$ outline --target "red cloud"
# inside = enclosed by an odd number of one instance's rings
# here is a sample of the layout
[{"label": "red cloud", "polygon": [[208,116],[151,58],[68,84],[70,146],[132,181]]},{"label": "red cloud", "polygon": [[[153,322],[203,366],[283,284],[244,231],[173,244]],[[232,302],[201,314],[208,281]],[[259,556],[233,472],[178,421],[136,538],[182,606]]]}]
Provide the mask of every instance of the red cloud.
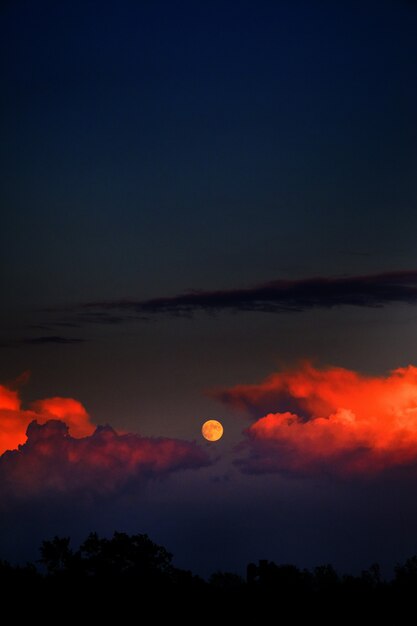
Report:
[{"label": "red cloud", "polygon": [[132,480],[160,476],[179,469],[196,468],[210,464],[206,453],[194,443],[169,438],[148,438],[133,434],[117,434],[110,426],[94,428],[84,407],[76,400],[57,397],[36,402],[29,411],[22,409],[18,393],[0,385],[0,475],[1,495],[25,496],[52,491],[56,493],[71,490],[93,490],[98,493],[111,491]]},{"label": "red cloud", "polygon": [[133,434],[118,434],[110,426],[98,427],[91,436],[79,439],[70,436],[66,424],[57,420],[51,420],[42,425],[35,421],[30,424],[27,430],[27,442],[14,451],[8,451],[0,457],[0,481],[2,485],[2,491],[19,495],[82,490],[92,490],[98,493],[112,491],[130,481],[161,476],[179,469],[198,468],[209,463],[207,455],[194,443],[169,438],[148,438]]},{"label": "red cloud", "polygon": [[390,467],[415,463],[417,459],[417,368],[412,366],[395,370],[386,376],[377,377],[363,376],[355,372],[341,368],[316,369],[307,363],[296,369],[272,375],[259,385],[242,385],[216,394],[225,402],[240,409],[244,408],[253,413],[259,408],[270,407],[267,414],[254,422],[245,432],[247,439],[243,447],[249,451],[249,456],[238,461],[245,472],[268,472],[287,471],[301,473],[325,471],[343,474],[377,472]]},{"label": "red cloud", "polygon": [[30,409],[22,409],[20,400],[17,392],[0,385],[0,455],[7,450],[15,449],[19,444],[23,444],[26,439],[26,430],[31,421],[36,420],[41,424],[51,419],[62,419],[68,424],[71,434],[76,437],[81,437],[89,435],[95,430],[88,414],[82,404],[73,399],[56,397],[39,401],[33,404]]},{"label": "red cloud", "polygon": [[64,421],[68,425],[70,433],[75,437],[84,437],[92,434],[94,427],[91,423],[89,416],[85,409],[80,402],[70,398],[65,398],[56,397],[48,399],[40,400],[32,405],[37,413],[36,419],[39,423],[43,423],[47,420],[57,418]]}]

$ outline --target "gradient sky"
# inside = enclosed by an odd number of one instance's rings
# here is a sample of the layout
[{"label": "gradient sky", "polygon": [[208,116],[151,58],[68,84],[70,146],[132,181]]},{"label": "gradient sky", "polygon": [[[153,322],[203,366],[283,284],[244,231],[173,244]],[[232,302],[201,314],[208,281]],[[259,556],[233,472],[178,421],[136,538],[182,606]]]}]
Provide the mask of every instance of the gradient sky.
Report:
[{"label": "gradient sky", "polygon": [[[218,567],[241,571],[248,560],[266,558],[306,565],[331,561],[341,568],[364,567],[377,559],[388,567],[417,550],[416,472],[398,462],[398,445],[384,459],[384,476],[363,471],[346,477],[338,456],[324,472],[292,472],[295,462],[276,463],[269,474],[246,473],[235,462],[250,439],[242,431],[265,414],[261,406],[250,416],[223,391],[237,385],[258,385],[274,372],[304,371],[301,362],[352,370],[372,397],[366,376],[380,380],[392,370],[417,363],[417,318],[415,290],[417,261],[417,124],[417,5],[412,1],[331,0],[171,2],[15,1],[0,5],[1,179],[0,278],[2,286],[0,382],[10,388],[21,373],[30,370],[31,378],[18,389],[25,409],[40,398],[73,397],[86,408],[93,424],[109,424],[118,431],[197,442],[212,464],[151,478],[110,493],[76,497],[72,491],[9,499],[2,505],[0,557],[24,558],[33,545],[50,533],[65,532],[77,538],[91,530],[145,532],[175,553],[177,563],[205,574]],[[273,281],[285,281],[284,306],[271,312],[252,294]],[[224,421],[225,437],[216,445],[201,443],[200,424],[211,416]],[[415,406],[403,404],[403,383],[399,392],[388,391],[388,403],[404,414]],[[182,311],[181,293],[201,289],[197,305]],[[266,410],[275,413],[289,410],[278,393]],[[250,290],[251,305],[235,303],[242,288]],[[254,458],[272,453],[261,446],[252,451]],[[337,280],[354,276],[348,287]],[[367,432],[367,446],[378,435]],[[35,417],[45,421],[45,413],[37,409]]]}]

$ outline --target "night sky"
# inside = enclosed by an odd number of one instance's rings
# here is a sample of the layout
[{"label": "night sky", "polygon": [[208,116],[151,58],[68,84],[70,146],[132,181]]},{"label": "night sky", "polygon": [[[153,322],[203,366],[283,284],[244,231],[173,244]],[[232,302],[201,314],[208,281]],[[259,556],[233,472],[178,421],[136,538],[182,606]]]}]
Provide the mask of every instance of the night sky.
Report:
[{"label": "night sky", "polygon": [[[78,541],[91,530],[145,532],[175,554],[175,564],[205,575],[219,568],[243,573],[246,563],[263,558],[305,566],[331,562],[340,570],[356,571],[378,560],[386,570],[417,551],[417,36],[417,3],[405,0],[300,0],[144,1],[13,0],[0,5],[0,203],[0,277],[3,300],[0,317],[0,558],[20,561],[36,557],[39,540],[63,533]],[[204,442],[201,424],[212,417],[224,423],[224,437],[217,443]]]}]

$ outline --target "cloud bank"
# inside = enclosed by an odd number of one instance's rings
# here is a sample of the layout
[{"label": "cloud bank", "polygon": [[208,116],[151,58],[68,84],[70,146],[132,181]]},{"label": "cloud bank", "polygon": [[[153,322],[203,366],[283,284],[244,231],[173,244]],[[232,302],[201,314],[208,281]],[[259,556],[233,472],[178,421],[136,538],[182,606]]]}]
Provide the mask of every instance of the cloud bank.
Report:
[{"label": "cloud bank", "polygon": [[3,490],[12,493],[18,490],[19,495],[29,495],[85,490],[101,493],[111,492],[129,483],[162,476],[180,469],[196,469],[209,463],[207,456],[196,444],[174,439],[141,437],[135,434],[119,434],[110,427],[98,427],[91,436],[78,439],[70,436],[66,424],[57,420],[51,420],[42,425],[33,420],[27,430],[27,442],[14,451],[8,451],[0,457],[0,480]]},{"label": "cloud bank", "polygon": [[83,406],[74,399],[57,397],[38,401],[28,410],[23,410],[17,391],[0,386],[0,495],[22,497],[40,494],[86,490],[98,493],[111,492],[130,482],[160,477],[180,469],[195,469],[209,464],[209,457],[197,444],[176,439],[144,437],[134,434],[119,434],[109,426],[95,428]]},{"label": "cloud bank", "polygon": [[[248,412],[254,420],[245,433],[245,442],[239,447],[245,454],[237,462],[243,471],[249,473],[286,472],[308,475],[323,472],[341,475],[362,474],[373,474],[392,467],[416,464],[417,460],[417,368],[413,366],[397,369],[386,376],[377,377],[365,376],[353,371],[334,367],[319,370],[307,363],[297,368],[272,375],[258,385],[242,385],[218,392],[217,397],[227,404]],[[266,414],[258,418],[255,414],[272,405]]]}]

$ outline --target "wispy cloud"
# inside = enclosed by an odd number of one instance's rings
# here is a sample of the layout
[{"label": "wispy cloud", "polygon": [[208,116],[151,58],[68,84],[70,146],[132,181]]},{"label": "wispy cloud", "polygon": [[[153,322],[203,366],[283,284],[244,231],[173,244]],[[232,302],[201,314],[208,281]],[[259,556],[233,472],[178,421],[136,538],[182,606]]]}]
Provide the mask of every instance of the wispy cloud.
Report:
[{"label": "wispy cloud", "polygon": [[85,339],[81,338],[68,337],[53,335],[49,336],[44,336],[31,338],[27,338],[21,341],[21,343],[30,344],[41,344],[39,345],[46,344],[72,344],[79,343],[85,341]]},{"label": "wispy cloud", "polygon": [[174,317],[192,317],[200,313],[212,314],[233,313],[299,313],[313,309],[329,309],[345,306],[376,308],[398,303],[413,305],[417,304],[417,270],[401,271],[349,276],[327,276],[290,280],[280,279],[250,286],[218,290],[207,290],[197,289],[171,296],[163,296],[151,299],[124,298],[76,303],[61,307],[51,307],[38,313],[45,315],[43,320],[26,328],[33,333],[44,331],[41,336],[29,336],[3,341],[2,346],[46,345],[50,344],[69,345],[85,341],[81,336],[62,335],[63,328],[68,331],[95,326],[113,326],[140,321],[145,322],[163,315]]},{"label": "wispy cloud", "polygon": [[39,345],[39,346],[52,344],[67,345],[77,344],[86,341],[84,338],[76,337],[68,337],[57,335],[43,335],[45,336],[33,337],[28,337],[17,339],[13,339],[6,341],[1,342],[0,346],[5,347],[15,347],[33,345]]},{"label": "wispy cloud", "polygon": [[74,308],[80,313],[105,312],[118,312],[118,315],[135,315],[141,318],[158,314],[181,315],[189,315],[200,311],[211,312],[233,311],[238,312],[248,311],[277,313],[291,311],[302,311],[313,308],[329,308],[346,305],[365,307],[378,307],[397,302],[412,304],[417,304],[417,270],[366,275],[346,276],[338,277],[324,276],[295,280],[277,280],[248,287],[213,291],[195,290],[168,297],[161,297],[147,300],[121,299],[88,302]]}]

